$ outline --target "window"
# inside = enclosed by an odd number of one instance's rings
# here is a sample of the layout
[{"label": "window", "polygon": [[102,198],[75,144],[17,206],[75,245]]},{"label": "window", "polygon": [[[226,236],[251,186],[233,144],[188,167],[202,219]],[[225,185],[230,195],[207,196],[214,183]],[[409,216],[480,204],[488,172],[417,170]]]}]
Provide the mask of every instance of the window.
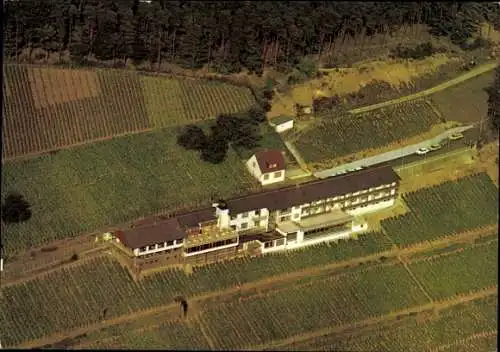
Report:
[{"label": "window", "polygon": [[252,167],[255,168],[256,166],[256,162],[254,162],[256,161],[252,162]]},{"label": "window", "polygon": [[174,243],[174,241],[167,241],[167,246],[172,246]]},{"label": "window", "polygon": [[260,215],[260,209],[256,209],[258,210],[255,210],[255,215],[258,216]]},{"label": "window", "polygon": [[245,212],[241,214],[241,217],[244,218],[248,218],[248,214],[249,216],[248,212]]},{"label": "window", "polygon": [[165,243],[159,243],[158,246],[158,248],[164,248],[165,247]]},{"label": "window", "polygon": [[264,244],[264,248],[268,248],[273,247],[273,243],[271,242],[267,242],[265,243]]},{"label": "window", "polygon": [[288,216],[284,216],[280,217],[280,222],[288,221],[292,218],[291,217],[289,214]]},{"label": "window", "polygon": [[237,216],[233,215],[235,216],[231,216],[230,219],[232,220],[236,220],[237,218]]},{"label": "window", "polygon": [[248,227],[248,223],[246,222],[242,223],[241,222],[241,227],[242,229],[246,229]]},{"label": "window", "polygon": [[144,252],[148,249],[145,247],[141,247],[139,250],[139,252]]},{"label": "window", "polygon": [[232,230],[236,230],[236,225],[232,225],[230,226]]},{"label": "window", "polygon": [[274,173],[274,177],[276,178],[281,177],[281,175],[282,171],[278,171]]},{"label": "window", "polygon": [[259,221],[257,220],[258,221],[253,221],[253,226],[255,227],[259,226]]},{"label": "window", "polygon": [[179,245],[183,243],[183,239],[177,239],[179,240],[175,240],[175,242],[178,246]]},{"label": "window", "polygon": [[276,241],[276,246],[283,246],[285,244],[285,240],[283,239],[279,239],[277,240]]},{"label": "window", "polygon": [[269,178],[269,174],[264,174],[263,178],[265,179],[263,180],[268,180]]},{"label": "window", "polygon": [[156,245],[151,245],[147,248],[150,250],[155,250],[156,249]]},{"label": "window", "polygon": [[294,214],[293,217],[294,220],[296,220],[300,218],[300,214]]}]

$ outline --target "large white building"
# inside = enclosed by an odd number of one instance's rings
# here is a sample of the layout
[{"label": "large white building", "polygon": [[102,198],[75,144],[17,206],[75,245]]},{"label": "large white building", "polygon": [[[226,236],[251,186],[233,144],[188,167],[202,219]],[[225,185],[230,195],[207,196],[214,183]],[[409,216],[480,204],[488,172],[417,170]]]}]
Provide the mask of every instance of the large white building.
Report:
[{"label": "large white building", "polygon": [[343,175],[283,188],[270,190],[214,203],[212,207],[193,212],[182,214],[177,217],[118,233],[117,237],[122,244],[133,252],[135,256],[148,256],[159,252],[174,251],[181,257],[186,258],[223,251],[247,251],[250,247],[260,253],[299,248],[306,246],[348,237],[367,230],[367,224],[363,222],[359,215],[392,206],[397,198],[400,178],[389,166],[369,168]]}]

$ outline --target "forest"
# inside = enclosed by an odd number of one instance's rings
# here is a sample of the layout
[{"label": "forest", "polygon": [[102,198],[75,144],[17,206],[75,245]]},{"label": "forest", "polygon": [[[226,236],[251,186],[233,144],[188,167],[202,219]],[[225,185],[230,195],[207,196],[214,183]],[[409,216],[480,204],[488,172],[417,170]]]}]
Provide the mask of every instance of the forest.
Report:
[{"label": "forest", "polygon": [[463,45],[477,29],[481,22],[488,21],[496,28],[500,28],[500,6],[494,2],[355,2],[313,1],[204,1],[126,0],[5,0],[4,5],[4,54],[7,60],[18,61],[21,54],[41,48],[44,53],[69,53],[72,62],[86,64],[90,58],[120,62],[131,60],[135,63],[146,62],[157,64],[167,62],[194,69],[204,66],[221,73],[239,72],[244,68],[259,74],[268,66],[283,70],[296,66],[304,56],[321,54],[336,38],[360,34],[370,36],[376,33],[390,34],[404,25],[427,24],[435,36],[448,36],[455,44]]}]

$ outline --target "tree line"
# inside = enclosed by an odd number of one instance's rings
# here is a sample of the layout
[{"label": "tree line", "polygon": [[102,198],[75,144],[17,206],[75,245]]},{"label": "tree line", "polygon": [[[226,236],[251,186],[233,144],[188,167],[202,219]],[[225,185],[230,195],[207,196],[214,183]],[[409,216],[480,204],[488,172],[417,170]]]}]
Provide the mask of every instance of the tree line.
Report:
[{"label": "tree line", "polygon": [[467,2],[379,2],[287,1],[229,1],[105,0],[7,0],[4,5],[4,49],[6,57],[17,59],[22,51],[30,53],[38,47],[47,53],[69,52],[73,61],[85,63],[90,57],[100,60],[128,60],[159,64],[163,62],[174,63],[186,68],[198,68],[205,66],[223,73],[237,72],[244,68],[260,74],[265,66],[285,68],[295,67],[305,55],[319,55],[337,39],[362,33],[369,36],[379,33],[390,34],[404,25],[425,24],[429,25],[433,34],[440,36],[449,36],[457,45],[465,42],[483,21],[488,21],[499,27],[499,6],[493,2],[479,3]]}]

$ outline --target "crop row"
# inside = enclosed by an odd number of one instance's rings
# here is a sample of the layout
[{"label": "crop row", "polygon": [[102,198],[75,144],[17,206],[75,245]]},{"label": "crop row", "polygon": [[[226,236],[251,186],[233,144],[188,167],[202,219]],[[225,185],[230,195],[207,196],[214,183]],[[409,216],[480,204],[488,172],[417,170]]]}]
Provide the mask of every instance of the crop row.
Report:
[{"label": "crop row", "polygon": [[210,347],[203,335],[198,322],[193,322],[189,324],[182,321],[165,323],[153,329],[142,331],[122,331],[122,335],[117,336],[113,338],[96,342],[87,347],[91,349],[129,349],[143,350],[147,349],[188,350],[209,350]]},{"label": "crop row", "polygon": [[[182,270],[173,269],[150,276],[136,284],[130,277],[127,271],[116,263],[106,259],[93,261],[75,268],[54,272],[48,276],[4,289],[4,297],[0,302],[0,309],[5,314],[0,325],[0,332],[3,344],[7,346],[65,329],[87,324],[96,320],[103,309],[108,308],[107,317],[128,313],[149,307],[172,303],[174,296],[181,295],[189,297],[203,292],[216,291],[236,285],[261,279],[271,275],[277,275],[311,267],[326,264],[356,256],[361,256],[380,251],[388,247],[387,239],[381,234],[369,234],[347,243],[323,245],[283,254],[240,260],[196,268],[191,275],[186,275]],[[25,324],[38,324],[34,329],[22,330]],[[39,319],[47,319],[47,324],[38,326]],[[52,303],[59,307],[63,311],[51,310]],[[44,310],[35,309],[37,305],[43,306]],[[73,305],[80,308],[72,310]],[[33,315],[40,311],[39,317]],[[31,322],[25,323],[25,318]]]},{"label": "crop row", "polygon": [[175,130],[165,129],[105,141],[62,151],[50,157],[41,157],[23,161],[13,161],[3,164],[2,187],[2,196],[11,191],[20,192],[31,205],[33,215],[28,221],[17,224],[9,224],[2,235],[6,255],[12,255],[16,252],[37,245],[41,245],[54,240],[94,231],[102,226],[112,226],[163,210],[197,206],[208,201],[213,194],[222,197],[234,196],[256,185],[234,152],[230,151],[223,163],[215,165],[201,161],[197,153],[177,147]]},{"label": "crop row", "polygon": [[5,97],[5,116],[4,157],[13,157],[62,147],[114,135],[143,130],[149,127],[139,77],[132,73],[121,73],[114,71],[98,71],[36,68],[8,65],[5,70],[11,93],[9,97]]},{"label": "crop row", "polygon": [[441,299],[459,294],[462,294],[488,287],[490,287],[498,284],[498,241],[493,241],[486,244],[473,246],[464,248],[463,251],[453,253],[436,259],[419,261],[408,265],[410,269],[421,283],[429,294],[434,299]]},{"label": "crop row", "polygon": [[382,221],[382,227],[398,245],[406,245],[428,240],[478,227],[498,223],[498,189],[485,172],[477,175],[464,177],[458,180],[450,181],[403,195],[404,200],[410,211],[406,214],[387,219]]},{"label": "crop row", "polygon": [[[452,344],[456,341],[465,339],[473,335],[495,330],[497,325],[496,306],[498,295],[489,297],[454,306],[450,308],[439,311],[439,315],[427,312],[421,313],[422,317],[408,317],[394,325],[383,326],[373,331],[348,335],[331,334],[315,338],[301,343],[292,344],[283,349],[300,351],[309,350],[319,351],[324,349],[333,350],[350,350],[363,351],[374,350],[391,352],[402,351],[425,351],[434,350],[440,346]],[[467,345],[472,348],[479,343],[487,349],[463,349],[463,351],[478,351],[495,350],[496,337],[474,340]],[[448,351],[454,351],[460,346],[455,346]]]},{"label": "crop row", "polygon": [[202,312],[202,319],[209,334],[217,349],[239,349],[255,345],[268,343],[273,340],[282,339],[331,326],[346,324],[389,313],[393,311],[427,303],[427,299],[401,264],[393,266],[379,266],[360,272],[351,273],[320,282],[312,282],[307,286],[296,287],[292,284],[287,289],[269,293],[263,296],[256,296],[244,301],[235,300],[229,303],[211,305]]},{"label": "crop row", "polygon": [[175,125],[181,125],[201,120],[213,118],[220,114],[227,113],[235,113],[247,110],[255,102],[250,89],[239,87],[223,83],[207,82],[199,80],[183,80],[160,78],[143,77],[144,88],[145,96],[149,119],[152,125],[156,128],[160,128]]},{"label": "crop row", "polygon": [[[337,256],[343,249],[324,245],[319,248],[290,253],[286,256],[273,256],[201,267],[188,276],[179,270],[171,270],[153,275],[139,282],[134,282],[127,270],[111,259],[95,259],[86,264],[54,272],[28,282],[4,288],[0,302],[0,334],[4,346],[11,346],[29,340],[96,322],[103,318],[109,318],[128,314],[152,307],[173,303],[175,296],[181,295],[189,298],[201,293],[218,291],[235,285],[258,280],[270,275],[276,275],[347,258]],[[391,264],[360,269],[356,268],[321,282],[315,279],[305,280],[300,287],[294,283],[287,285],[279,291],[272,291],[263,297],[253,296],[242,302],[235,300],[228,303],[212,305],[204,314],[205,324],[211,321],[219,322],[217,326],[211,326],[213,337],[222,348],[244,347],[233,334],[244,334],[254,331],[246,326],[266,330],[266,333],[256,332],[261,342],[294,334],[303,329],[314,330],[335,322],[342,324],[382,314],[409,306],[426,303],[425,295],[401,265]],[[444,298],[493,285],[496,281],[496,260],[497,246],[487,245],[477,246],[446,257],[410,264],[410,269],[433,297]],[[224,335],[224,329],[238,329],[229,336]],[[321,258],[294,265],[290,263],[303,261],[307,258]],[[244,343],[250,343],[255,336],[247,335]],[[268,322],[260,321],[269,317],[274,317]],[[351,255],[364,255],[361,251]],[[272,266],[275,270],[265,270]],[[312,315],[316,319],[306,319]]]},{"label": "crop row", "polygon": [[422,101],[414,101],[383,108],[370,112],[357,115],[346,114],[342,115],[323,116],[321,123],[301,135],[295,143],[301,154],[307,162],[317,162],[344,156],[364,150],[380,148],[391,143],[407,139],[427,131],[435,124],[439,122],[439,118],[428,104]]}]

